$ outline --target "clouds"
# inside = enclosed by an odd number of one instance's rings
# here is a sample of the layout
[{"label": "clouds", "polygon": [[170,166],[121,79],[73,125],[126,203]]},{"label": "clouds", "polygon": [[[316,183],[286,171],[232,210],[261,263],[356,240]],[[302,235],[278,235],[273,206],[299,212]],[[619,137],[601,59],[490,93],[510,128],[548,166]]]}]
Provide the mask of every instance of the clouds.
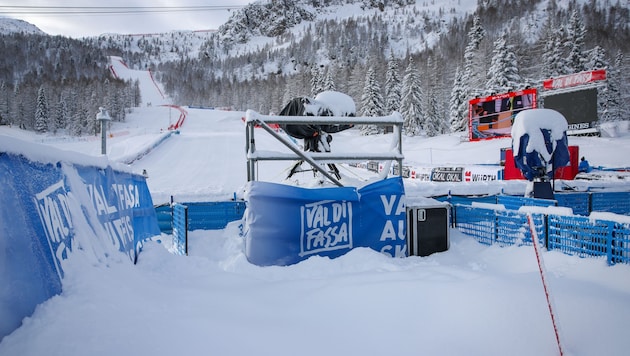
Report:
[{"label": "clouds", "polygon": [[222,4],[200,5],[198,0],[183,0],[179,1],[167,0],[109,0],[106,5],[99,5],[87,0],[67,0],[57,1],[52,5],[46,1],[34,0],[25,0],[19,1],[11,0],[10,4],[0,5],[0,15],[21,19],[35,25],[43,31],[51,35],[61,35],[76,38],[95,36],[106,33],[127,34],[160,33],[178,30],[201,30],[216,29],[228,20],[232,12],[252,1],[248,0],[236,0],[226,1]]}]

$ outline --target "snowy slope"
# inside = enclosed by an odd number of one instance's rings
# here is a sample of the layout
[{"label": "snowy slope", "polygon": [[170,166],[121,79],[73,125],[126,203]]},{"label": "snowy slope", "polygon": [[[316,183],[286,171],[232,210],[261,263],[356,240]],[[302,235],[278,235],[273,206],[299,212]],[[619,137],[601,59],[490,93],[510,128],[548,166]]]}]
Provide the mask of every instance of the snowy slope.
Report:
[{"label": "snowy slope", "polygon": [[[558,350],[533,248],[484,246],[452,229],[450,250],[427,257],[391,258],[367,249],[357,249],[335,260],[314,257],[293,266],[260,268],[247,262],[236,223],[220,231],[192,231],[188,257],[169,254],[170,236],[164,234],[159,241],[147,243],[136,266],[115,259],[102,263],[88,259],[79,251],[67,262],[63,293],[42,304],[20,328],[0,342],[0,355],[235,355],[419,355],[558,355]],[[182,128],[129,168],[136,171],[148,170],[148,185],[157,204],[174,194],[180,200],[224,200],[240,190],[245,182],[245,125],[241,119],[244,113],[185,108],[189,113]],[[607,266],[605,260],[574,257],[547,251],[543,255],[565,355],[627,355],[630,343],[626,335],[630,325],[630,267],[626,265]],[[510,145],[509,140],[462,142],[457,134],[435,138],[405,137],[403,147],[407,163],[422,167],[458,164],[473,166],[499,162],[499,149]],[[125,123],[114,123],[108,143],[108,157],[120,163],[167,135],[173,109],[154,105],[136,109]],[[594,165],[629,166],[630,135],[621,131],[617,138],[572,138],[570,144],[577,144]],[[466,193],[524,189],[524,182],[484,182],[440,183],[406,179],[407,196],[427,196],[448,191]],[[65,138],[35,134],[1,126],[0,133],[100,158],[100,142],[95,139]],[[361,137],[355,129],[334,135],[333,150],[364,150],[390,146],[389,136]],[[265,179],[282,182],[289,162],[260,168]],[[370,179],[370,172],[345,166],[341,170],[350,182]],[[281,149],[271,139],[259,134],[260,148]],[[597,182],[597,184],[627,188],[627,182]]]}]

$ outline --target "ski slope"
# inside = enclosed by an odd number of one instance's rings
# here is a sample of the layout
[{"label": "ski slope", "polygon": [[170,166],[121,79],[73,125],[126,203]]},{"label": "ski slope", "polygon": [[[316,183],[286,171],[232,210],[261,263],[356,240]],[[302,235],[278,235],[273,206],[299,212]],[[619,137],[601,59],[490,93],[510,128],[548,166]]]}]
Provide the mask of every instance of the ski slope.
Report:
[{"label": "ski slope", "polygon": [[[451,228],[450,250],[425,257],[392,258],[362,247],[333,260],[316,256],[292,266],[258,267],[247,262],[242,239],[236,222],[223,230],[190,232],[189,257],[170,254],[171,236],[163,235],[145,244],[136,266],[116,257],[101,262],[86,258],[80,250],[64,266],[63,293],[40,305],[21,327],[0,341],[0,356],[61,355],[65,356],[154,355],[368,355],[558,355],[558,350],[533,247],[501,247],[483,245]],[[108,158],[119,165],[161,142],[129,167],[137,172],[147,169],[149,189],[156,204],[169,201],[172,194],[177,201],[230,199],[246,182],[244,113],[186,108],[188,115],[178,134],[167,129],[179,113],[168,107],[155,105],[156,100],[143,94],[149,105],[134,110],[124,123],[113,123],[108,141]],[[541,254],[548,272],[547,278],[565,354],[574,356],[607,355],[626,355],[630,349],[630,267],[626,265],[607,266],[604,259],[581,258],[552,251]],[[466,143],[454,134],[434,138],[404,137],[405,162],[422,168],[463,164],[471,166],[498,163],[500,148],[511,145],[508,139]],[[409,198],[442,194],[489,193],[525,190],[524,181],[488,181],[444,183],[405,179],[405,189]],[[629,166],[630,136],[626,132],[615,138],[572,138],[569,144],[579,144],[593,165]],[[0,134],[76,152],[100,161],[100,142],[96,139],[40,135],[0,126]],[[344,151],[388,148],[392,140],[388,136],[362,137],[353,129],[334,135],[333,150]],[[261,179],[283,182],[290,161],[260,167]],[[345,165],[341,169],[347,181],[360,182],[373,178],[370,172]],[[566,182],[582,189],[595,184],[623,189],[628,181],[613,180],[593,182]],[[256,131],[259,149],[282,149],[270,137]]]}]

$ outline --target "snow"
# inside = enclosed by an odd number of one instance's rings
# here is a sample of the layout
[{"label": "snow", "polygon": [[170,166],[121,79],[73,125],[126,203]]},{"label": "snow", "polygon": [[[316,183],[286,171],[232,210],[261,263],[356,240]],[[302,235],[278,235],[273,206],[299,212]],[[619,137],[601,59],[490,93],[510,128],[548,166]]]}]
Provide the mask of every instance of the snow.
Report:
[{"label": "snow", "polygon": [[[533,246],[501,247],[483,245],[454,229],[450,229],[450,250],[425,257],[392,258],[362,247],[336,259],[315,257],[291,266],[258,267],[247,262],[237,221],[222,230],[189,232],[189,256],[171,255],[171,235],[164,235],[146,243],[136,266],[123,256],[111,255],[105,260],[96,259],[93,252],[77,250],[64,264],[63,293],[40,305],[21,327],[0,341],[0,355],[269,355],[419,355],[558,355],[558,349]],[[241,197],[246,182],[245,113],[187,108],[187,118],[178,133],[168,132],[173,108],[156,105],[162,98],[144,93],[143,99],[154,104],[135,109],[124,123],[111,123],[107,157],[100,155],[100,137],[76,138],[37,134],[0,126],[0,150],[24,153],[34,161],[90,161],[100,166],[104,160],[138,173],[146,169],[149,176],[147,183],[156,204],[171,201],[213,201]],[[630,325],[630,265],[607,266],[605,259],[575,257],[552,251],[542,254],[565,355],[627,355],[630,345],[627,333]],[[467,143],[454,134],[437,137],[403,137],[404,160],[418,169],[463,164],[469,166],[498,164],[501,148],[510,146],[510,138]],[[405,179],[405,190],[411,202],[432,203],[428,197],[441,194],[480,194],[524,191],[526,181],[488,181],[444,183]],[[630,134],[610,138],[569,138],[594,164],[609,167],[629,167]],[[362,137],[355,128],[333,135],[332,152],[389,150],[392,135]],[[260,162],[259,180],[283,182],[293,162]],[[377,178],[377,173],[343,164],[340,168],[345,184]],[[593,185],[627,190],[628,182],[615,180],[591,182],[565,181],[580,190]],[[262,150],[283,150],[283,146],[257,128],[257,145]],[[121,163],[152,146],[166,135],[171,135],[147,154],[128,165]],[[306,184],[313,173],[303,173],[302,181],[286,183]]]},{"label": "snow", "polygon": [[316,95],[315,100],[322,103],[324,107],[329,109],[333,116],[352,116],[356,115],[356,108],[354,100],[349,96],[343,93],[338,92],[334,91],[324,91]]},{"label": "snow", "polygon": [[555,145],[556,141],[561,140],[567,131],[568,125],[566,120],[563,115],[556,111],[551,109],[544,109],[540,108],[521,111],[515,117],[511,132],[511,135],[514,141],[514,151],[516,155],[519,151],[520,138],[525,135],[529,135],[529,141],[525,150],[527,153],[537,152],[541,155],[545,162],[549,162],[555,148],[554,146],[550,153],[546,146],[544,137],[542,133],[541,129],[549,130],[551,143]]}]

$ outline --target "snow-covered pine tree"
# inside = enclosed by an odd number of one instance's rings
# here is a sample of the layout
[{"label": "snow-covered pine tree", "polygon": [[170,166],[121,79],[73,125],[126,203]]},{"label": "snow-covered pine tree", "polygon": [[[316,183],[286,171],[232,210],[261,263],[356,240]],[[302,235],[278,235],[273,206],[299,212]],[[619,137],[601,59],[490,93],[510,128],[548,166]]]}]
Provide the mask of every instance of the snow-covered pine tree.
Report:
[{"label": "snow-covered pine tree", "polygon": [[445,115],[442,114],[443,111],[438,102],[438,98],[440,95],[440,83],[437,77],[439,71],[437,62],[433,60],[433,56],[429,56],[427,60],[427,83],[425,91],[426,95],[426,99],[425,106],[423,111],[425,115],[423,128],[427,135],[427,136],[432,137],[445,133],[447,131],[447,127]]},{"label": "snow-covered pine tree", "polygon": [[616,122],[624,119],[623,110],[623,104],[620,87],[620,83],[621,73],[617,65],[621,63],[621,57],[619,54],[615,60],[615,66],[611,66],[602,58],[603,62],[593,69],[607,67],[607,78],[604,86],[598,88],[598,104],[599,122]]},{"label": "snow-covered pine tree", "polygon": [[606,59],[606,55],[605,51],[600,45],[596,46],[590,51],[588,59],[585,65],[585,70],[603,69],[608,67],[608,63]]},{"label": "snow-covered pine tree", "polygon": [[468,101],[466,95],[466,91],[463,85],[463,75],[459,66],[456,70],[455,77],[449,100],[449,116],[450,132],[465,132],[468,128]]},{"label": "snow-covered pine tree", "polygon": [[68,119],[68,107],[64,96],[63,94],[59,96],[59,100],[56,106],[54,116],[54,130],[55,134],[58,130],[62,130],[66,128]]},{"label": "snow-covered pine tree", "polygon": [[324,82],[323,68],[319,66],[315,65],[311,67],[311,96],[314,97],[325,89],[323,84]]},{"label": "snow-covered pine tree", "polygon": [[569,48],[569,53],[567,59],[567,66],[571,73],[577,73],[585,70],[585,64],[587,60],[587,54],[584,49],[586,30],[579,13],[575,8],[572,12],[567,29],[567,36],[565,46]]},{"label": "snow-covered pine tree", "polygon": [[429,89],[427,96],[427,100],[425,112],[425,118],[423,128],[427,136],[432,137],[445,133],[445,123],[440,114],[441,111],[438,104],[436,95],[434,89]]},{"label": "snow-covered pine tree", "polygon": [[507,33],[503,32],[501,36],[495,41],[493,55],[488,73],[488,80],[486,83],[486,94],[490,95],[493,93],[502,93],[515,90],[522,85],[523,81],[519,73],[516,55],[512,50],[511,46],[507,45]]},{"label": "snow-covered pine tree", "polygon": [[79,106],[71,118],[70,125],[69,129],[71,134],[75,136],[79,136],[83,135],[86,131],[85,123],[87,119],[86,118],[87,114],[85,109],[80,107]]},{"label": "snow-covered pine tree", "polygon": [[[374,68],[370,67],[367,72],[361,100],[361,116],[374,117],[383,116],[384,104],[380,86],[377,81]],[[371,135],[378,134],[380,130],[376,125],[362,125],[359,127],[361,135]]]},{"label": "snow-covered pine tree", "polygon": [[481,21],[478,15],[475,15],[473,19],[473,23],[471,28],[468,33],[468,43],[465,49],[464,56],[464,66],[463,81],[464,85],[467,89],[467,95],[471,98],[482,94],[482,88],[484,87],[486,74],[484,70],[485,66],[482,61],[486,60],[480,50],[482,41],[485,36],[485,30],[481,25]]},{"label": "snow-covered pine tree", "polygon": [[422,105],[423,103],[423,96],[419,72],[414,63],[412,58],[410,57],[408,65],[406,69],[402,84],[401,114],[403,117],[403,131],[406,135],[415,136],[422,133],[423,115]]},{"label": "snow-covered pine tree", "polygon": [[336,86],[333,77],[332,73],[333,69],[332,67],[328,67],[326,71],[324,76],[322,85],[323,89],[323,91],[336,91]]},{"label": "snow-covered pine tree", "polygon": [[4,125],[9,124],[9,91],[4,81],[0,81],[0,125]]},{"label": "snow-covered pine tree", "polygon": [[50,120],[50,114],[48,105],[48,101],[46,95],[44,87],[40,86],[37,96],[37,100],[35,114],[35,130],[40,133],[44,133],[48,131]]},{"label": "snow-covered pine tree", "polygon": [[385,99],[384,114],[390,114],[395,111],[400,111],[401,97],[401,81],[399,73],[399,67],[398,60],[394,56],[392,50],[387,65],[385,88]]},{"label": "snow-covered pine tree", "polygon": [[562,27],[555,27],[548,30],[548,36],[545,41],[543,52],[541,75],[544,79],[560,76],[568,73],[568,70],[566,66],[566,58],[565,58],[562,44],[564,40],[564,31]]}]

